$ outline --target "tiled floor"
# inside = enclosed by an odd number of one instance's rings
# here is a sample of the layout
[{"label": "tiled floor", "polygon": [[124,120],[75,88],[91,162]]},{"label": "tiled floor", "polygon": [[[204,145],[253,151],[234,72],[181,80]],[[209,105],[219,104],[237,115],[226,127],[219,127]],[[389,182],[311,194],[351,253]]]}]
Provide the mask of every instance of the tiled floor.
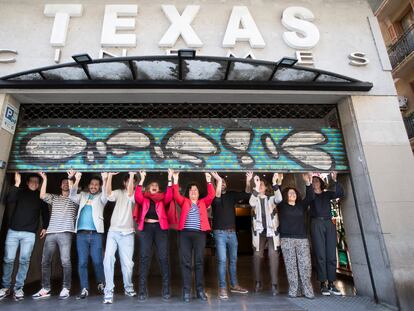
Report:
[{"label": "tiled floor", "polygon": [[[283,265],[280,266],[279,283],[280,296],[272,297],[269,290],[270,286],[269,275],[266,270],[267,264],[263,264],[263,271],[264,291],[258,294],[250,293],[246,295],[232,295],[228,301],[221,301],[217,298],[216,271],[214,257],[206,257],[205,278],[206,291],[209,296],[208,302],[202,302],[194,298],[191,303],[186,304],[181,301],[181,292],[179,270],[172,270],[173,298],[168,302],[161,301],[160,286],[161,282],[159,276],[152,276],[149,281],[149,290],[150,298],[144,302],[140,302],[135,298],[125,297],[122,293],[122,278],[118,277],[116,281],[117,287],[113,305],[103,305],[101,296],[97,295],[94,289],[91,290],[91,296],[84,300],[76,300],[74,296],[78,293],[78,281],[74,280],[72,295],[68,300],[62,301],[58,300],[56,296],[59,292],[60,282],[56,282],[53,287],[53,297],[40,301],[33,301],[30,296],[39,288],[39,284],[33,284],[25,287],[26,299],[20,302],[14,302],[11,298],[0,302],[0,309],[10,311],[52,311],[97,310],[142,310],[195,311],[213,310],[234,311],[243,310],[247,311],[254,310],[296,311],[307,310],[322,311],[326,310],[333,311],[386,311],[385,307],[375,304],[370,298],[355,296],[352,281],[345,279],[338,281],[337,285],[346,296],[342,297],[323,297],[318,294],[318,284],[314,282],[316,297],[313,301],[305,298],[298,298],[292,299],[287,297],[287,283]],[[254,281],[252,275],[251,256],[240,256],[239,261],[239,283],[252,291]]]}]

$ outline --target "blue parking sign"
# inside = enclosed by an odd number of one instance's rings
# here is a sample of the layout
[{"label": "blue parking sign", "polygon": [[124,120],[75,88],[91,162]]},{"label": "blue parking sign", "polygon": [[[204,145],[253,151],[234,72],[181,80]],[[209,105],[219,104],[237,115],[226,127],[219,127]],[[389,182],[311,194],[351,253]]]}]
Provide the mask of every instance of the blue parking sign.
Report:
[{"label": "blue parking sign", "polygon": [[12,134],[14,134],[15,129],[16,127],[18,116],[18,110],[14,107],[10,105],[7,104],[4,111],[1,127],[6,130]]}]

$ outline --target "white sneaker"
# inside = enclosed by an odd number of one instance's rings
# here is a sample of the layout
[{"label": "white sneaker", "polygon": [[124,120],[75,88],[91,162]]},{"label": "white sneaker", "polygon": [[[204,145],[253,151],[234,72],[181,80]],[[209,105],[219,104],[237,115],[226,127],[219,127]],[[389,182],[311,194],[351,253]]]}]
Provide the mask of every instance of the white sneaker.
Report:
[{"label": "white sneaker", "polygon": [[87,298],[89,294],[87,289],[85,288],[83,288],[80,294],[75,298],[79,300],[79,299],[83,299]]},{"label": "white sneaker", "polygon": [[7,297],[11,294],[11,292],[9,288],[1,288],[0,291],[0,300],[2,300]]},{"label": "white sneaker", "polygon": [[128,290],[125,289],[124,292],[125,296],[131,297],[135,297],[137,294],[134,289]]},{"label": "white sneaker", "polygon": [[65,288],[63,288],[60,293],[59,295],[59,299],[62,300],[64,300],[70,297],[70,293],[69,289]]},{"label": "white sneaker", "polygon": [[40,290],[36,293],[32,295],[32,297],[34,300],[43,299],[50,297],[51,295],[50,293],[51,291],[44,288],[40,288],[42,289]]},{"label": "white sneaker", "polygon": [[14,290],[13,298],[17,301],[23,300],[24,298],[24,293],[22,288],[21,288]]},{"label": "white sneaker", "polygon": [[111,293],[106,294],[104,296],[103,303],[106,304],[112,304],[113,302],[113,294]]}]

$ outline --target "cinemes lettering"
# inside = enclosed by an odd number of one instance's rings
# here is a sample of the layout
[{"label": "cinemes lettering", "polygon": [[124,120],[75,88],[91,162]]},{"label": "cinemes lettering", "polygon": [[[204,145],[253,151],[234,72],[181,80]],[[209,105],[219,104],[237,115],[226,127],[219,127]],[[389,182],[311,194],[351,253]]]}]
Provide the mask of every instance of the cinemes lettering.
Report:
[{"label": "cinemes lettering", "polygon": [[[99,52],[99,58],[106,56],[118,56],[103,49],[110,48],[122,48],[122,56],[127,56],[129,48],[136,48],[138,45],[136,21],[142,16],[146,16],[145,7],[134,4],[108,4],[104,6]],[[285,44],[295,50],[299,65],[314,65],[312,49],[319,43],[320,33],[318,28],[314,23],[315,16],[308,8],[297,6],[291,6],[284,9],[281,16],[281,23],[284,28],[282,32],[282,38]],[[201,5],[187,5],[179,10],[175,5],[167,4],[160,6],[160,10],[169,22],[169,26],[158,41],[158,47],[167,50],[168,54],[175,46],[180,37],[188,48],[200,48],[204,47],[203,38],[198,35],[192,24],[203,9]],[[266,47],[266,43],[259,28],[256,23],[254,17],[247,6],[233,6],[229,12],[222,12],[229,15],[224,32],[216,34],[221,37],[221,46],[225,49],[235,48],[238,42],[247,42],[252,49],[262,49]],[[61,49],[65,47],[71,19],[83,17],[88,18],[82,4],[45,4],[43,14],[48,18],[53,18],[53,24],[50,37],[50,45],[55,49],[54,60],[58,64],[61,60]],[[362,51],[355,51],[347,56],[351,60],[348,65],[355,66],[366,66],[370,62]],[[9,49],[0,49],[0,64],[17,62],[17,50]]]}]

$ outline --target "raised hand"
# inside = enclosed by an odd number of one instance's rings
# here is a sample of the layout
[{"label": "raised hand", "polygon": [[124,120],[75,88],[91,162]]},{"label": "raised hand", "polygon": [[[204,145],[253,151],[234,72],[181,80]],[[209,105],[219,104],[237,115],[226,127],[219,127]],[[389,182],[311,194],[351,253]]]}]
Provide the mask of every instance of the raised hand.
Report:
[{"label": "raised hand", "polygon": [[305,172],[302,176],[303,179],[306,185],[309,186],[312,182],[312,173],[310,172],[306,173]]},{"label": "raised hand", "polygon": [[174,184],[178,184],[179,178],[179,176],[180,172],[178,171],[174,171],[173,174],[173,180]]},{"label": "raised hand", "polygon": [[206,171],[205,176],[207,183],[210,183],[212,178],[211,174],[207,172]]},{"label": "raised hand", "polygon": [[106,181],[108,177],[109,173],[107,172],[102,172],[101,175],[103,181]]},{"label": "raised hand", "polygon": [[251,181],[253,177],[253,173],[252,171],[248,171],[247,173],[246,171],[246,181],[249,182]]},{"label": "raised hand", "polygon": [[119,172],[109,172],[107,173],[109,178],[109,176],[114,176],[119,174]]},{"label": "raised hand", "polygon": [[334,182],[337,182],[337,173],[338,172],[334,171],[332,172],[331,173],[331,177]]},{"label": "raised hand", "polygon": [[146,177],[146,171],[139,171],[141,181],[142,179],[143,181]]},{"label": "raised hand", "polygon": [[211,172],[211,174],[216,181],[221,181],[222,179],[218,173],[216,172]]},{"label": "raised hand", "polygon": [[272,184],[274,185],[276,184],[280,186],[282,184],[283,178],[283,173],[274,173],[273,176],[272,180]]},{"label": "raised hand", "polygon": [[254,181],[256,189],[257,191],[260,187],[260,177],[257,175],[254,176]]},{"label": "raised hand", "polygon": [[174,170],[172,169],[168,169],[168,180],[172,180],[173,174],[174,174]]},{"label": "raised hand", "polygon": [[39,172],[38,174],[43,180],[47,179],[47,177],[46,173],[42,172]]},{"label": "raised hand", "polygon": [[21,174],[19,172],[15,172],[15,186],[18,187],[20,186],[21,182]]},{"label": "raised hand", "polygon": [[75,176],[75,181],[78,182],[79,182],[82,176],[82,173],[80,172],[76,172],[74,176]]},{"label": "raised hand", "polygon": [[71,169],[67,171],[68,179],[72,179],[75,175],[77,172],[75,170]]},{"label": "raised hand", "polygon": [[[135,176],[136,174],[136,172],[129,172],[129,174],[128,172],[129,176]],[[118,173],[117,172],[117,174],[118,174]]]}]

